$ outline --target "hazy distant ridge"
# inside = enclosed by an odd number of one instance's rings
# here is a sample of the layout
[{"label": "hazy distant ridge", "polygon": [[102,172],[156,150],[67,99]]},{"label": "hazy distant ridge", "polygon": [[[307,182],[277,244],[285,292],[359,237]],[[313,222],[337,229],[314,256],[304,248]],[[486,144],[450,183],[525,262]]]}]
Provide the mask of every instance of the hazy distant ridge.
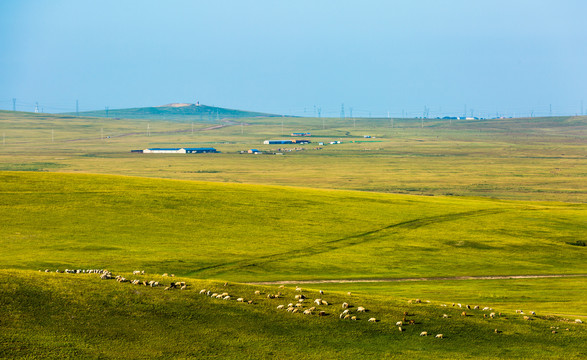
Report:
[{"label": "hazy distant ridge", "polygon": [[[185,120],[213,121],[219,119],[232,119],[258,117],[275,117],[280,115],[248,111],[201,105],[177,103],[153,107],[118,109],[100,110],[80,112],[80,116],[119,118],[125,118],[134,119],[138,118],[145,119],[166,119],[182,121]],[[67,115],[75,115],[76,113],[70,113]]]}]

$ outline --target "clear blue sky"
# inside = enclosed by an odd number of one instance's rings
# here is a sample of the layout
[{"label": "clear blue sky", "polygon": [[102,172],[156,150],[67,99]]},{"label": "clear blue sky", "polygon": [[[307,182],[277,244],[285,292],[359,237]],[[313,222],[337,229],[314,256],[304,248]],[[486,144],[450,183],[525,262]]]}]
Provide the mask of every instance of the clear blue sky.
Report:
[{"label": "clear blue sky", "polygon": [[74,111],[76,98],[82,110],[150,106],[176,102],[194,102],[225,107],[285,114],[314,115],[314,106],[321,107],[323,116],[339,116],[342,103],[348,117],[352,107],[354,116],[402,116],[422,116],[425,107],[429,108],[429,116],[462,115],[466,106],[468,115],[482,116],[509,115],[549,115],[551,104],[553,114],[576,114],[581,112],[581,101],[587,114],[587,0],[497,0],[313,1],[158,1],[1,0],[0,5],[0,109],[12,109],[12,99],[17,98],[17,110],[32,111],[36,102],[47,112]]}]

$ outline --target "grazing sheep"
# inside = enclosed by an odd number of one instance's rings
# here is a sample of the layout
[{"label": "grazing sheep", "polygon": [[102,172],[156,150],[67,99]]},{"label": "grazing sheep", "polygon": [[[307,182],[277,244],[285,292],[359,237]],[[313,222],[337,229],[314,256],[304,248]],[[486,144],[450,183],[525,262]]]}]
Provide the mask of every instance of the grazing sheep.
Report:
[{"label": "grazing sheep", "polygon": [[279,288],[282,289],[286,287],[284,285],[280,285]]},{"label": "grazing sheep", "polygon": [[297,313],[299,310],[297,308],[293,308],[295,309],[291,312],[293,313]]},{"label": "grazing sheep", "polygon": [[429,334],[425,331],[424,331],[420,333],[420,336],[426,336]]},{"label": "grazing sheep", "polygon": [[295,308],[293,307],[288,307],[287,310],[288,312],[292,312]]},{"label": "grazing sheep", "polygon": [[342,313],[344,314],[348,314],[350,310],[349,309],[345,309]]},{"label": "grazing sheep", "polygon": [[438,334],[434,337],[437,338],[443,338],[443,334]]},{"label": "grazing sheep", "polygon": [[397,321],[399,322],[395,322],[397,323],[394,325],[399,326],[403,325],[403,322],[401,321]]},{"label": "grazing sheep", "polygon": [[402,332],[405,330],[401,327],[398,327],[398,329],[401,333]]},{"label": "grazing sheep", "polygon": [[342,308],[345,309],[347,309],[349,306],[349,304],[345,302],[342,303]]},{"label": "grazing sheep", "polygon": [[187,289],[187,285],[182,285],[180,289],[181,290],[186,290]]},{"label": "grazing sheep", "polygon": [[439,306],[443,307],[447,307],[447,305],[446,304],[442,304]]},{"label": "grazing sheep", "polygon": [[289,307],[293,307],[293,303],[289,303],[288,306]]},{"label": "grazing sheep", "polygon": [[170,290],[170,287],[165,287],[164,290],[166,291]]},{"label": "grazing sheep", "polygon": [[356,316],[352,316],[351,319],[352,320],[356,321],[357,319],[357,317]]},{"label": "grazing sheep", "polygon": [[321,305],[321,303],[322,299],[316,299],[315,298],[314,303],[316,303],[316,305]]},{"label": "grazing sheep", "polygon": [[257,295],[260,295],[262,293],[258,290],[254,292],[256,296]]},{"label": "grazing sheep", "polygon": [[461,314],[461,316],[462,316],[466,317],[467,315],[467,314],[464,310]]},{"label": "grazing sheep", "polygon": [[302,289],[299,287],[297,285],[295,291],[302,292]]},{"label": "grazing sheep", "polygon": [[244,302],[244,298],[240,297],[242,298],[237,298],[236,302],[237,301],[238,302]]},{"label": "grazing sheep", "polygon": [[475,307],[474,305],[474,310],[479,310],[479,306],[477,304]]},{"label": "grazing sheep", "polygon": [[318,315],[321,316],[326,316],[326,312],[324,311],[320,311]]},{"label": "grazing sheep", "polygon": [[457,303],[457,306],[460,308],[462,308],[462,305],[459,303]]},{"label": "grazing sheep", "polygon": [[253,300],[250,300],[246,302],[249,304],[253,304]]},{"label": "grazing sheep", "polygon": [[319,290],[319,292],[322,296],[324,293],[324,291],[323,290]]},{"label": "grazing sheep", "polygon": [[537,314],[533,311],[529,312],[532,314],[530,315],[535,315]]},{"label": "grazing sheep", "polygon": [[299,300],[301,297],[302,296],[298,294],[297,296],[296,294],[294,298],[297,300]]},{"label": "grazing sheep", "polygon": [[421,301],[420,299],[416,299],[415,302],[416,303],[418,304],[422,302]]},{"label": "grazing sheep", "polygon": [[493,312],[489,314],[490,318],[494,318],[495,317],[495,313]]},{"label": "grazing sheep", "polygon": [[366,310],[364,307],[360,306],[358,307],[357,308],[357,312],[365,312]]},{"label": "grazing sheep", "polygon": [[316,310],[316,307],[311,307],[307,310],[314,311]]},{"label": "grazing sheep", "polygon": [[523,311],[521,310],[515,310],[516,313],[523,314]]},{"label": "grazing sheep", "polygon": [[165,273],[161,275],[164,277],[167,277],[168,275],[169,274]]},{"label": "grazing sheep", "polygon": [[465,307],[470,310],[471,309],[470,305],[466,305]]},{"label": "grazing sheep", "polygon": [[303,303],[304,301],[304,299],[300,299],[299,298],[298,303]]},{"label": "grazing sheep", "polygon": [[373,317],[374,318],[371,318],[367,321],[370,322],[377,322],[377,319]]},{"label": "grazing sheep", "polygon": [[270,294],[269,295],[268,293],[267,298],[270,299],[274,298],[274,295]]},{"label": "grazing sheep", "polygon": [[202,289],[199,293],[199,294],[203,294],[206,293],[206,289]]},{"label": "grazing sheep", "polygon": [[303,304],[299,303],[297,303],[296,302],[295,307],[303,307]]},{"label": "grazing sheep", "polygon": [[481,310],[486,311],[491,309],[489,307],[485,307]]},{"label": "grazing sheep", "polygon": [[230,300],[231,297],[227,295],[227,296],[224,297],[223,300]]},{"label": "grazing sheep", "polygon": [[221,296],[224,296],[222,297],[227,296],[230,295],[226,292],[222,293]]},{"label": "grazing sheep", "polygon": [[348,296],[352,296],[352,292],[351,294],[350,290],[347,294]]},{"label": "grazing sheep", "polygon": [[278,304],[277,309],[282,309],[286,306],[283,305],[279,305]]},{"label": "grazing sheep", "polygon": [[449,315],[445,314],[443,314],[443,318],[449,318]]},{"label": "grazing sheep", "polygon": [[313,313],[308,309],[304,311],[303,314],[306,315],[310,315]]},{"label": "grazing sheep", "polygon": [[552,330],[552,334],[556,334],[557,333],[556,330]]},{"label": "grazing sheep", "polygon": [[327,301],[323,300],[321,301],[322,305],[328,306],[329,304]]},{"label": "grazing sheep", "polygon": [[583,323],[581,319],[575,319],[575,323],[582,324]]},{"label": "grazing sheep", "polygon": [[224,297],[221,295],[217,295],[216,297],[217,299],[221,299]]}]

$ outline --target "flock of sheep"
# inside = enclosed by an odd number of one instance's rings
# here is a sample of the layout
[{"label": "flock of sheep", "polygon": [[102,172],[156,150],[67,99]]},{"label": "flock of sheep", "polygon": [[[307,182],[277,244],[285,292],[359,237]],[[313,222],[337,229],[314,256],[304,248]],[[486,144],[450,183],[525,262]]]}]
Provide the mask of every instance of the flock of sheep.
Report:
[{"label": "flock of sheep", "polygon": [[[286,297],[282,292],[263,294],[259,289],[253,293],[257,301],[262,296],[269,300],[284,301],[276,306],[276,310],[284,310],[293,314],[297,313],[310,316],[315,314],[320,317],[329,316],[328,309],[335,309],[334,305],[323,298],[324,292],[319,290],[319,297],[309,298],[300,287],[296,287],[296,295],[286,304]],[[164,286],[155,280],[143,280],[135,279],[131,280],[119,275],[115,276],[110,271],[103,269],[66,269],[62,271],[56,269],[56,273],[91,274],[99,274],[102,280],[114,279],[118,282],[123,283],[127,282],[134,285],[141,285],[151,287]],[[358,316],[369,311],[364,306],[354,306],[345,301],[340,304],[339,320],[360,321]],[[256,300],[233,295],[228,292],[217,292],[207,289],[200,289],[199,294],[226,301],[235,300],[242,303],[254,304]],[[483,312],[483,317],[491,319],[502,317],[502,313],[496,314],[491,307],[470,306],[452,302],[452,307],[469,310],[475,310]],[[415,320],[407,320],[408,312],[404,312],[403,318],[395,323],[401,333],[406,330],[402,326],[415,324]],[[189,286],[184,282],[172,282],[163,289],[167,290],[176,289],[186,290]],[[516,314],[523,315],[523,320],[533,320],[530,316],[524,315],[524,311],[516,309]],[[408,304],[422,304],[420,299],[408,300]],[[367,322],[376,323],[381,321],[374,317],[369,317]],[[145,275],[145,271],[135,270],[132,275]],[[464,311],[460,313],[462,317],[473,316]],[[435,334],[435,338],[444,338],[443,333]],[[428,336],[428,331],[422,331],[419,336]],[[165,273],[162,277],[174,277],[174,275]],[[442,318],[449,318],[449,314],[443,314]],[[581,319],[576,319],[574,323],[582,323]],[[532,311],[528,314],[535,316],[536,312]],[[279,290],[284,289],[284,285],[280,285]],[[494,333],[502,333],[497,328]],[[440,307],[449,307],[445,303]],[[47,268],[44,272],[52,272]],[[552,330],[553,335],[557,330]],[[351,297],[350,291],[347,295]],[[223,286],[227,287],[228,283]]]}]

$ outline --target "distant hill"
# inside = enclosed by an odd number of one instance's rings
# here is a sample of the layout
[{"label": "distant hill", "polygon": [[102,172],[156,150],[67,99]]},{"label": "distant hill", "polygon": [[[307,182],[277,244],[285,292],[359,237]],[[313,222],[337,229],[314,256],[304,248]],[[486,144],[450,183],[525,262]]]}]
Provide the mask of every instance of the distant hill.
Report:
[{"label": "distant hill", "polygon": [[[191,121],[195,120],[202,121],[212,121],[220,119],[233,119],[257,117],[276,117],[281,115],[239,110],[195,104],[177,103],[174,103],[165,105],[153,107],[118,109],[102,110],[79,112],[80,116],[117,118],[138,119],[164,119],[182,121]],[[71,112],[66,115],[77,115]]]}]

